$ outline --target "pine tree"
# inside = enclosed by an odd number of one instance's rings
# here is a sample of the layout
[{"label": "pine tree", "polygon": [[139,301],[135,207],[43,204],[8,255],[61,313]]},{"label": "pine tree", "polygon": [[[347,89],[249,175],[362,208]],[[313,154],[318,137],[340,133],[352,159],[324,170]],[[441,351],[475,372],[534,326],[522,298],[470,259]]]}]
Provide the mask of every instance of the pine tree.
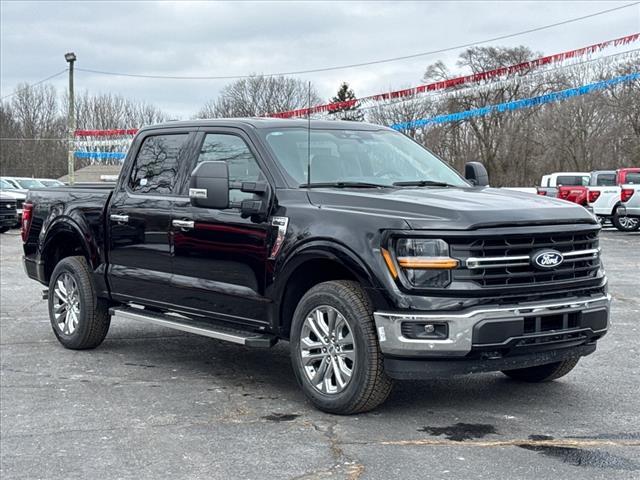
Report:
[{"label": "pine tree", "polygon": [[[335,108],[328,111],[332,114],[335,114],[335,118],[343,120],[356,121],[364,121],[364,116],[363,112],[359,110],[360,103],[357,101],[352,104],[345,106]],[[356,96],[353,90],[349,88],[349,84],[343,81],[338,91],[336,96],[331,99],[331,103],[343,102],[356,100]]]}]

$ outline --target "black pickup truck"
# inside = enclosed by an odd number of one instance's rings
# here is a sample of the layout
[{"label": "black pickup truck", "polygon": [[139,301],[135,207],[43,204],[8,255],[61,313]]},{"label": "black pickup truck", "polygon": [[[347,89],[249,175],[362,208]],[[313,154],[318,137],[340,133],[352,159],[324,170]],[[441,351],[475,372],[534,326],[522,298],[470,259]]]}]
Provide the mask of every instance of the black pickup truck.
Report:
[{"label": "black pickup truck", "polygon": [[56,188],[31,191],[24,206],[22,232],[26,273],[45,285],[53,331],[64,347],[78,349],[96,348],[105,338],[112,318],[133,319],[254,347],[269,347],[279,340],[290,341],[293,370],[304,393],[323,411],[345,414],[371,410],[386,399],[394,379],[426,379],[497,370],[520,381],[543,382],[566,375],[608,330],[610,302],[598,244],[599,224],[584,208],[559,200],[489,187],[485,168],[475,161],[465,166],[466,179],[417,143],[390,128],[355,122],[259,119],[176,122],[143,128],[133,141],[115,188]]}]

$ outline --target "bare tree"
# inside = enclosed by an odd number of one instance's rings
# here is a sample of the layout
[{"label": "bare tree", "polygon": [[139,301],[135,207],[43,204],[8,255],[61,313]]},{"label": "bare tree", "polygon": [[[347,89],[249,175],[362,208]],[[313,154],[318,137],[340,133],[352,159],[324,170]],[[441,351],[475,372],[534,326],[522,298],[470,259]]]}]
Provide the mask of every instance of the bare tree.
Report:
[{"label": "bare tree", "polygon": [[41,85],[32,87],[25,84],[17,87],[9,105],[3,106],[2,157],[2,171],[16,175],[27,176],[45,176],[52,172],[58,172],[57,167],[65,156],[65,142],[59,139],[65,139],[65,125],[59,114],[59,105],[56,90],[50,85]]},{"label": "bare tree", "polygon": [[224,87],[217,99],[207,102],[197,114],[196,118],[250,117],[257,116],[265,116],[272,113],[294,110],[321,103],[321,99],[312,85],[309,93],[309,84],[301,80],[283,76],[275,77],[268,77],[257,75],[249,78],[238,80]]}]

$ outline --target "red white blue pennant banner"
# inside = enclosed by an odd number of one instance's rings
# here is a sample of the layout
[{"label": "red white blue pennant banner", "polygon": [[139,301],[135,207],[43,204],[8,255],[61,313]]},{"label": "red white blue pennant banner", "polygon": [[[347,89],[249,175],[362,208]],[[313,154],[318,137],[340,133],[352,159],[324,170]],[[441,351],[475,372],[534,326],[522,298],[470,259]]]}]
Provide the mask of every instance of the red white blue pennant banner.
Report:
[{"label": "red white blue pennant banner", "polygon": [[317,113],[329,113],[356,106],[366,102],[387,100],[410,97],[427,92],[432,92],[469,84],[474,84],[522,73],[526,74],[534,70],[550,65],[596,53],[608,48],[626,45],[640,40],[640,32],[573,50],[543,57],[514,65],[431,83],[412,88],[358,98],[341,102],[337,102],[284,112],[274,113],[267,116],[278,118],[284,118],[303,117]]},{"label": "red white blue pennant banner", "polygon": [[132,141],[133,137],[137,132],[137,129],[109,129],[105,130],[76,130],[75,135],[76,139],[74,143],[75,149],[74,155],[76,158],[105,161],[105,160],[120,161],[124,159]]}]

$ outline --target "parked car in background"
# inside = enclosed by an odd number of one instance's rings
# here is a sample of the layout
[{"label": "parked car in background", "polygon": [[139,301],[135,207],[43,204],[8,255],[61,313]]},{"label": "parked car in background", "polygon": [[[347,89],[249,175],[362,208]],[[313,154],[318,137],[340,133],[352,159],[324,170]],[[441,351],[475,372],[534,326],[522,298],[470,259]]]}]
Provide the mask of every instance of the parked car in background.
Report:
[{"label": "parked car in background", "polygon": [[36,180],[43,184],[46,187],[61,187],[65,185],[64,183],[58,180],[54,179],[46,179],[38,178]]},{"label": "parked car in background", "polygon": [[581,357],[591,354],[608,329],[610,299],[600,257],[598,222],[588,211],[572,203],[489,187],[487,171],[477,162],[467,163],[464,178],[420,145],[390,128],[360,122],[265,119],[225,119],[167,123],[141,129],[134,139],[115,186],[34,189],[29,192],[22,227],[25,268],[28,276],[46,285],[51,328],[62,345],[73,350],[98,347],[108,332],[111,317],[141,321],[254,347],[269,347],[279,340],[290,340],[292,368],[304,393],[320,410],[347,415],[370,410],[386,400],[394,379],[427,379],[487,371],[501,371],[511,378],[535,383],[558,379],[574,368]]},{"label": "parked car in background", "polygon": [[43,188],[46,186],[37,180],[37,179],[25,177],[12,177],[4,176],[0,178],[11,185],[17,190],[22,193],[26,193],[28,190],[36,188]]},{"label": "parked car in background", "polygon": [[618,185],[631,184],[636,185],[640,184],[640,167],[633,167],[629,168],[624,168],[617,170],[616,175],[616,182]]},{"label": "parked car in background", "polygon": [[16,226],[20,226],[23,210],[23,205],[26,198],[26,193],[23,193],[23,190],[17,188],[11,183],[4,179],[0,179],[0,191],[6,196],[14,199],[16,204],[17,212]]},{"label": "parked car in background", "polygon": [[629,180],[629,183],[640,183],[640,168],[625,168],[617,170],[604,170],[591,172],[587,196],[588,208],[599,220],[601,224],[608,220],[619,230],[624,231],[634,231],[640,229],[640,220],[621,214],[621,187],[619,181]]},{"label": "parked car in background", "polygon": [[541,185],[537,189],[538,195],[558,198],[585,206],[587,203],[587,188],[590,178],[590,174],[585,172],[558,172],[542,176]]},{"label": "parked car in background", "polygon": [[640,226],[640,183],[638,184],[630,184],[622,185],[621,190],[621,206],[619,210],[628,217],[636,221]]},{"label": "parked car in background", "polygon": [[5,194],[0,192],[0,233],[4,233],[16,225],[17,221],[17,215],[16,202],[14,198]]}]

